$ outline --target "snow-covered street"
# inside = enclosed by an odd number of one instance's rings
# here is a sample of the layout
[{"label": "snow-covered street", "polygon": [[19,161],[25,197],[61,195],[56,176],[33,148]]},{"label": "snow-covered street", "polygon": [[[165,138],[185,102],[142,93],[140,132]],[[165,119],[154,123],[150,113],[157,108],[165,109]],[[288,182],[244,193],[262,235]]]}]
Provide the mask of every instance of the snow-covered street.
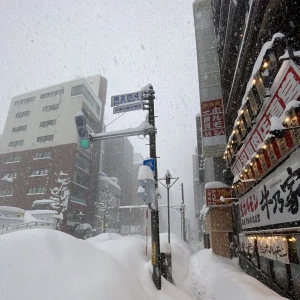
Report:
[{"label": "snow-covered street", "polygon": [[[199,299],[203,300],[240,299],[283,299],[255,279],[243,273],[234,261],[218,257],[209,250],[201,250],[193,254],[192,248],[175,235],[171,235],[173,276],[175,285],[171,284],[162,278],[162,290],[158,291],[153,284],[151,276],[151,249],[148,249],[148,256],[145,252],[145,238],[139,235],[127,236],[105,233],[84,241],[54,230],[44,229],[29,229],[0,236],[1,245],[0,252],[0,263],[1,267],[0,280],[1,299],[17,300],[54,299],[72,300],[81,299],[89,300],[100,299],[158,299],[162,300],[173,299],[177,300]],[[161,244],[165,243],[167,239],[167,234],[161,234]]]}]

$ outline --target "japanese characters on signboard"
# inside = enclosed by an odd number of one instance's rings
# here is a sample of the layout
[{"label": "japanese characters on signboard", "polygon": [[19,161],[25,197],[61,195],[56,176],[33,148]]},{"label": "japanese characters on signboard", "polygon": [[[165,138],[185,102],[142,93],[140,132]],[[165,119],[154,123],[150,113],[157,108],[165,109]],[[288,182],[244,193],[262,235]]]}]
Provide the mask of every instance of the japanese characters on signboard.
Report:
[{"label": "japanese characters on signboard", "polygon": [[244,229],[288,222],[300,220],[299,199],[300,201],[300,167],[299,152],[295,152],[293,156],[289,158],[286,162],[274,171],[271,176],[268,177],[260,183],[253,189],[242,197],[239,199],[239,205],[242,228]]},{"label": "japanese characters on signboard", "polygon": [[225,124],[222,99],[218,99],[214,100],[210,100],[201,102],[201,112],[202,126],[203,148],[203,157],[217,157],[223,155],[226,144],[225,128]]},{"label": "japanese characters on signboard", "polygon": [[293,62],[291,61],[285,63],[285,71],[278,74],[284,74],[282,79],[280,80],[276,77],[275,83],[278,88],[274,92],[265,108],[256,119],[256,123],[249,134],[243,146],[237,154],[235,162],[232,167],[232,172],[234,176],[240,174],[247,161],[251,159],[252,155],[256,152],[257,147],[263,142],[270,128],[271,124],[270,120],[272,116],[280,117],[283,113],[286,107],[287,103],[294,99],[298,99],[300,96],[300,72]]},{"label": "japanese characters on signboard", "polygon": [[117,106],[121,104],[131,103],[132,102],[143,101],[142,92],[133,92],[135,93],[131,93],[125,94],[112,96],[111,99],[111,107]]},{"label": "japanese characters on signboard", "polygon": [[288,243],[286,238],[281,236],[271,236],[267,237],[263,236],[261,237],[241,235],[239,236],[240,250],[241,252],[247,255],[255,255],[255,249],[254,244],[255,238],[257,241],[257,248],[259,256],[265,257],[272,260],[277,260],[285,264],[289,264],[290,262],[288,254]]},{"label": "japanese characters on signboard", "polygon": [[[227,205],[232,203],[232,200],[227,198],[231,198],[231,191],[230,187],[227,187],[223,188],[205,188],[206,202],[206,207],[220,205]],[[220,200],[221,196],[224,198],[224,202],[223,202]]]}]

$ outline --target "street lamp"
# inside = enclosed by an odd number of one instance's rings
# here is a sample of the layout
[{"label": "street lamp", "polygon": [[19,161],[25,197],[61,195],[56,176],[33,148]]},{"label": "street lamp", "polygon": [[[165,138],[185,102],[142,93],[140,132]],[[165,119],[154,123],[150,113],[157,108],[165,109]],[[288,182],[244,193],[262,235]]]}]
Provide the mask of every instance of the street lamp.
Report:
[{"label": "street lamp", "polygon": [[[172,186],[176,183],[179,178],[180,177],[171,178],[173,177],[172,176],[169,170],[167,170],[164,178],[158,179],[158,180],[167,190],[167,198],[168,216],[168,242],[170,245],[170,212],[169,195],[169,191]],[[166,184],[164,184],[160,181],[163,180],[165,180]],[[172,178],[174,181],[175,180],[171,185],[171,182]]]}]

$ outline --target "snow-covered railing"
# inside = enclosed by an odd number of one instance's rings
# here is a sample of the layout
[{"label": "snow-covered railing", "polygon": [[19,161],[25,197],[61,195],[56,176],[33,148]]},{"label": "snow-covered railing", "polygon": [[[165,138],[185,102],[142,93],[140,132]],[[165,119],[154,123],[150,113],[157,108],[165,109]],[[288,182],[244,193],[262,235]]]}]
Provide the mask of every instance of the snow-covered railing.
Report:
[{"label": "snow-covered railing", "polygon": [[43,221],[34,221],[36,222],[32,222],[20,224],[3,227],[1,227],[0,232],[0,234],[4,234],[9,233],[16,231],[27,229],[38,228],[42,227],[45,228],[52,228],[53,230],[53,222]]}]

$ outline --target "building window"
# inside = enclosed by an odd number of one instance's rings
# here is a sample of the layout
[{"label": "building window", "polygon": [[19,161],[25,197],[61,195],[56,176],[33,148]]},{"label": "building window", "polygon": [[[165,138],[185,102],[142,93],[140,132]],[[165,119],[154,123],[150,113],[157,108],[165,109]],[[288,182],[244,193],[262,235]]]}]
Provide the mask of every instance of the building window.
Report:
[{"label": "building window", "polygon": [[21,118],[26,117],[30,115],[30,111],[26,111],[22,112],[16,113],[16,118]]},{"label": "building window", "polygon": [[20,156],[13,155],[9,157],[8,156],[5,160],[5,163],[20,162]]},{"label": "building window", "polygon": [[71,96],[83,95],[84,97],[87,101],[97,113],[99,116],[100,114],[100,107],[86,87],[84,85],[80,85],[78,86],[72,87],[71,94]]},{"label": "building window", "polygon": [[91,171],[90,170],[90,161],[86,158],[78,153],[76,153],[76,156],[75,165],[80,168],[87,172]]},{"label": "building window", "polygon": [[23,126],[14,127],[12,128],[12,132],[22,132],[27,130],[27,125],[23,125]]},{"label": "building window", "polygon": [[11,196],[13,195],[13,189],[11,188],[6,188],[8,189],[4,189],[0,190],[0,197]]},{"label": "building window", "polygon": [[34,159],[38,159],[49,158],[51,157],[51,152],[47,151],[43,152],[39,152],[35,153],[34,158]]},{"label": "building window", "polygon": [[40,122],[40,126],[38,127],[43,128],[50,126],[54,126],[56,123],[56,119],[52,120],[51,120]]},{"label": "building window", "polygon": [[41,169],[35,169],[31,170],[31,176],[43,176],[48,174],[48,170],[47,169],[43,169],[43,168]]},{"label": "building window", "polygon": [[79,186],[75,184],[73,184],[73,186],[71,190],[71,201],[83,204],[85,205],[86,204],[87,194],[87,189],[82,188]]},{"label": "building window", "polygon": [[60,95],[64,93],[64,89],[60,89],[62,90],[58,90],[53,92],[46,93],[41,95],[40,99],[46,99],[44,98],[54,97],[58,95]]},{"label": "building window", "polygon": [[24,99],[16,101],[15,100],[14,106],[16,106],[29,103],[32,102],[36,101],[35,100],[35,97],[31,97],[29,98]]},{"label": "building window", "polygon": [[9,146],[9,148],[22,146],[24,144],[24,140],[17,140],[19,141],[15,141],[9,142],[8,148]]},{"label": "building window", "polygon": [[26,194],[44,194],[45,190],[45,187],[38,186],[40,187],[32,187],[28,189],[28,193]]},{"label": "building window", "polygon": [[17,177],[17,173],[15,172],[5,172],[7,173],[2,173],[1,176],[1,178],[16,178]]},{"label": "building window", "polygon": [[54,135],[45,135],[47,136],[42,136],[37,138],[37,142],[48,142],[53,141],[54,137]]},{"label": "building window", "polygon": [[54,110],[58,110],[59,106],[59,104],[53,104],[55,105],[51,105],[43,107],[42,111],[44,112],[48,112]]},{"label": "building window", "polygon": [[73,178],[73,182],[77,184],[86,188],[88,188],[89,179],[89,175],[82,173],[77,170],[75,170],[74,173]]}]

